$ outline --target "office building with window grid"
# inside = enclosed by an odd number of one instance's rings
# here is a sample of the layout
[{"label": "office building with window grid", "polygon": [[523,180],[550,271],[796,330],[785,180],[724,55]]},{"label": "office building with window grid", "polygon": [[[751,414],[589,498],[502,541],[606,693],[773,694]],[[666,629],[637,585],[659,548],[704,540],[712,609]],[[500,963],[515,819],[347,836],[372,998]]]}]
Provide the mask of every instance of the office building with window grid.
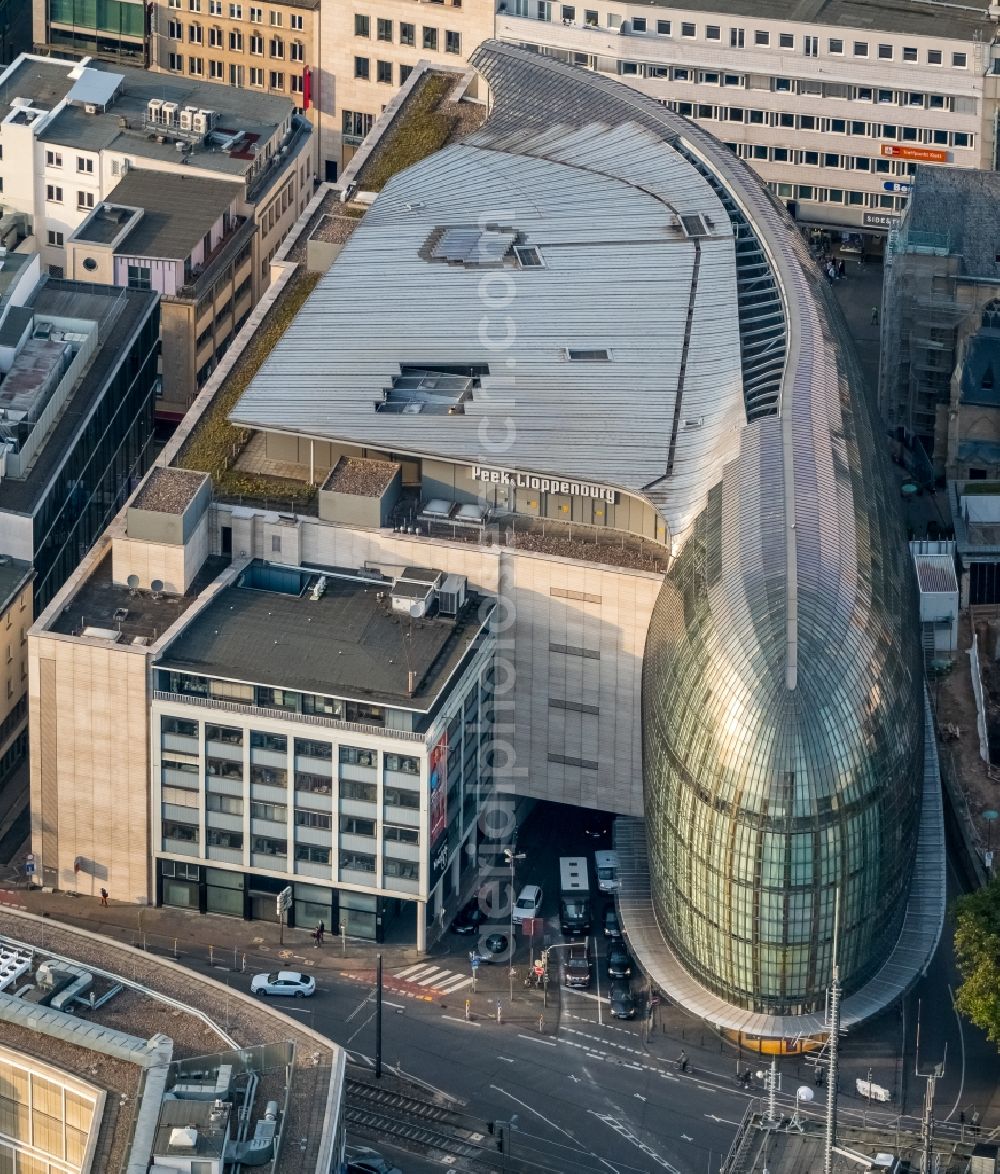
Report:
[{"label": "office building with window grid", "polygon": [[496,36],[544,55],[615,77],[703,126],[750,165],[799,222],[880,236],[900,218],[916,165],[994,168],[997,157],[996,117],[1000,82],[1000,50],[995,13],[919,0],[865,5],[863,20],[857,5],[831,0],[778,17],[748,0],[680,6],[607,2],[561,3],[556,0],[499,0]]}]

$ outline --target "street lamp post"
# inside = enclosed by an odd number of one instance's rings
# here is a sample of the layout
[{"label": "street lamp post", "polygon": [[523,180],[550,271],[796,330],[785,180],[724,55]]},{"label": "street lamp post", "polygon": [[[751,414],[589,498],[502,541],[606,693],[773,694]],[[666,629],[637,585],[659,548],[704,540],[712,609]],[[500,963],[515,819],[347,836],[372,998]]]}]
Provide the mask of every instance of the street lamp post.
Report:
[{"label": "street lamp post", "polygon": [[526,858],[524,853],[516,853],[516,842],[512,847],[504,848],[504,857],[510,868],[510,937],[509,942],[510,952],[508,969],[509,973],[509,994],[511,1003],[513,999],[513,983],[514,971],[513,962],[515,950],[514,937],[515,874],[515,863]]}]

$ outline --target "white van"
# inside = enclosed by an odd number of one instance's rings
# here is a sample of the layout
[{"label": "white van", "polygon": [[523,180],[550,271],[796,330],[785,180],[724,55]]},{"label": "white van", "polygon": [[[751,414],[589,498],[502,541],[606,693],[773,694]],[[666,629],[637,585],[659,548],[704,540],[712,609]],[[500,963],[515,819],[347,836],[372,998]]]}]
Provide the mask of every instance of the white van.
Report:
[{"label": "white van", "polygon": [[598,883],[600,891],[608,893],[616,891],[619,887],[618,870],[618,857],[615,851],[606,850],[594,852],[595,864]]}]

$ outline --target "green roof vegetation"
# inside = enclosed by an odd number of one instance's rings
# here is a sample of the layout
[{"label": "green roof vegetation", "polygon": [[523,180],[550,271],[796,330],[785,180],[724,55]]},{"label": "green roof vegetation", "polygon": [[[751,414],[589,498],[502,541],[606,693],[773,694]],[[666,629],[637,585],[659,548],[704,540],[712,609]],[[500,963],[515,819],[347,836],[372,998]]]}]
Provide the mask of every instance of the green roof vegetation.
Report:
[{"label": "green roof vegetation", "polygon": [[458,120],[457,115],[441,109],[445,97],[457,80],[455,75],[430,74],[406,103],[393,130],[376,148],[370,159],[363,165],[357,182],[362,191],[380,192],[393,176],[439,150],[445,146]]},{"label": "green roof vegetation", "polygon": [[976,495],[991,496],[1000,495],[1000,482],[994,481],[965,481],[962,493],[965,495]]},{"label": "green roof vegetation", "polygon": [[248,346],[236,361],[228,377],[198,423],[176,462],[180,467],[210,473],[217,495],[285,500],[291,503],[308,503],[315,495],[315,487],[298,481],[248,472],[231,467],[251,436],[250,430],[236,427],[229,422],[228,416],[317,283],[320,274],[300,271],[294,274],[268,313]]}]

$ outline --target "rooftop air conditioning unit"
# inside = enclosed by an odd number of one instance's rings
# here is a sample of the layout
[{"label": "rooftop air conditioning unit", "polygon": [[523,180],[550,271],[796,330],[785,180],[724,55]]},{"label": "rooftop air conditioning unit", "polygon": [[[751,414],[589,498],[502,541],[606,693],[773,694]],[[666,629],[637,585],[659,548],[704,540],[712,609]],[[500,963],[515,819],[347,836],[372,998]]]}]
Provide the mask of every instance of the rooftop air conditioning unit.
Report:
[{"label": "rooftop air conditioning unit", "polygon": [[213,111],[207,110],[199,110],[193,117],[193,129],[200,134],[206,134],[212,129],[215,119],[215,115]]},{"label": "rooftop air conditioning unit", "polygon": [[181,130],[191,131],[193,128],[193,121],[194,117],[197,113],[196,107],[186,107],[180,112],[179,123]]},{"label": "rooftop air conditioning unit", "polygon": [[175,125],[178,108],[178,104],[173,102],[163,102],[161,109],[161,120],[164,125],[171,126]]},{"label": "rooftop air conditioning unit", "polygon": [[159,122],[161,119],[161,113],[164,102],[160,99],[152,99],[148,102],[147,109],[147,119],[151,122]]},{"label": "rooftop air conditioning unit", "polygon": [[84,108],[86,113],[91,115],[95,115],[99,112],[99,108],[97,104],[87,103]]}]

